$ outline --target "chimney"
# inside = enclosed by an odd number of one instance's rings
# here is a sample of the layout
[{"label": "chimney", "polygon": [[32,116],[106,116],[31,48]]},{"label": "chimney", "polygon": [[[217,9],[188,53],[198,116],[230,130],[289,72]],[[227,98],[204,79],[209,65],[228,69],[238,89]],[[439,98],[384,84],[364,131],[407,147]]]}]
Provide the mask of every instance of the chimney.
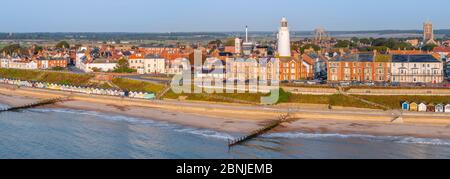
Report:
[{"label": "chimney", "polygon": [[246,26],[245,33],[246,33],[245,38],[246,36],[246,41],[245,41],[247,44],[248,40],[248,26]]}]

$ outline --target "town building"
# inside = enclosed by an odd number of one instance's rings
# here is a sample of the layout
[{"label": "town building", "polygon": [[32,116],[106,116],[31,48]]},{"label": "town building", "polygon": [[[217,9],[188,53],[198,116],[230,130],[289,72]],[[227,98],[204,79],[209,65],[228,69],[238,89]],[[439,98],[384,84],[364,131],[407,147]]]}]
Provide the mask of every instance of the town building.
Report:
[{"label": "town building", "polygon": [[443,63],[431,55],[428,54],[424,55],[392,55],[391,80],[392,82],[409,83],[442,83],[444,79],[443,68]]},{"label": "town building", "polygon": [[67,68],[69,60],[68,58],[63,58],[39,57],[40,58],[36,58],[37,65],[38,69],[51,69],[57,67],[63,68]]},{"label": "town building", "polygon": [[157,55],[148,55],[144,56],[143,54],[139,53],[130,56],[128,60],[129,67],[136,70],[140,74],[165,74],[167,66],[166,65],[166,60]]},{"label": "town building", "polygon": [[84,62],[84,64],[82,70],[87,73],[96,72],[105,72],[112,71],[117,67],[117,63],[114,60],[102,58],[98,58],[88,62],[89,61]]},{"label": "town building", "polygon": [[405,43],[408,43],[413,46],[416,47],[418,47],[420,45],[420,41],[417,39],[410,39],[405,41],[407,42]]},{"label": "town building", "polygon": [[345,81],[372,82],[385,82],[389,81],[390,73],[390,64],[391,64],[389,55],[375,54],[377,55],[360,53],[361,54],[347,54],[343,56],[339,55],[332,58],[328,61],[328,81],[334,82]]}]

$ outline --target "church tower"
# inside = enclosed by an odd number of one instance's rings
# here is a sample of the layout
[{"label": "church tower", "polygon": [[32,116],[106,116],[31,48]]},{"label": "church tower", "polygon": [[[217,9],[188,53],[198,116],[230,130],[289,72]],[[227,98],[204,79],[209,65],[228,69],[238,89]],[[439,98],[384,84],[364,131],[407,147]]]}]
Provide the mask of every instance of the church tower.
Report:
[{"label": "church tower", "polygon": [[288,22],[286,18],[284,16],[281,21],[281,26],[279,30],[278,37],[278,56],[281,57],[291,57],[290,37],[290,34],[288,26]]},{"label": "church tower", "polygon": [[436,43],[434,39],[434,35],[433,24],[430,22],[425,22],[423,26],[423,43],[426,44],[436,44]]}]

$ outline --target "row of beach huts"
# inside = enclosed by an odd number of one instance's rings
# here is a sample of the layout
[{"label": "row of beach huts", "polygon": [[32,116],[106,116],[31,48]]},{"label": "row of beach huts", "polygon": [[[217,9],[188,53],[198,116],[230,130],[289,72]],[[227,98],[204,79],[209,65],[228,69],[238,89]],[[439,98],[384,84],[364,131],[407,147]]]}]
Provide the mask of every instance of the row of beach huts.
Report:
[{"label": "row of beach huts", "polygon": [[427,112],[446,113],[450,113],[450,103],[446,104],[439,104],[420,102],[422,103],[410,102],[403,102],[402,105],[402,110],[404,111],[423,112]]},{"label": "row of beach huts", "polygon": [[21,87],[25,87],[45,89],[58,90],[62,91],[79,93],[99,95],[112,96],[116,96],[134,98],[152,100],[156,98],[154,93],[141,92],[133,91],[127,91],[111,89],[107,89],[88,87],[65,85],[51,83],[41,82],[35,82],[25,81],[13,79],[0,78],[0,83],[14,85]]}]

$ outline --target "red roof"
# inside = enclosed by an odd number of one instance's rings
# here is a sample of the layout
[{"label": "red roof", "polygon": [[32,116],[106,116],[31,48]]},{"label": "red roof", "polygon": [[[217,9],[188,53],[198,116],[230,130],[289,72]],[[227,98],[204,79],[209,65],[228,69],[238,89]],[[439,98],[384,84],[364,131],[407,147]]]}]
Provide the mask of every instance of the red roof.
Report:
[{"label": "red roof", "polygon": [[433,50],[433,52],[443,52],[450,53],[450,47],[435,47]]}]

